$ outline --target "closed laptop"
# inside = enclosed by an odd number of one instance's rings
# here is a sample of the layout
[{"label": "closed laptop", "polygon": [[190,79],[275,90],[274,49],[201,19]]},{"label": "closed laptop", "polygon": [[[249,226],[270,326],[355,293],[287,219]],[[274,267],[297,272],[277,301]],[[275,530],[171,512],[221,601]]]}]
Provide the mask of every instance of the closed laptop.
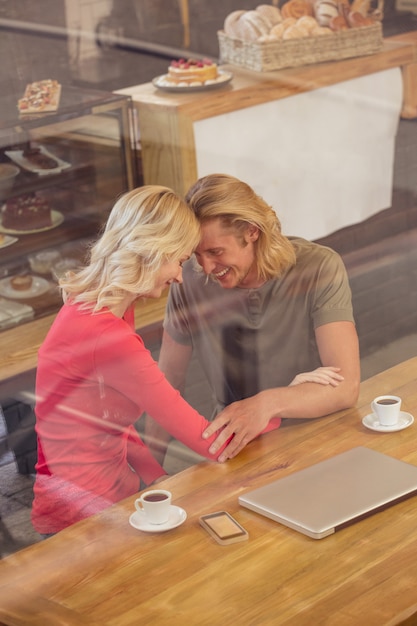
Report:
[{"label": "closed laptop", "polygon": [[417,467],[410,464],[365,447],[356,447],[345,452],[286,476],[240,496],[239,503],[243,506],[315,539],[321,539],[347,526],[417,493]]}]

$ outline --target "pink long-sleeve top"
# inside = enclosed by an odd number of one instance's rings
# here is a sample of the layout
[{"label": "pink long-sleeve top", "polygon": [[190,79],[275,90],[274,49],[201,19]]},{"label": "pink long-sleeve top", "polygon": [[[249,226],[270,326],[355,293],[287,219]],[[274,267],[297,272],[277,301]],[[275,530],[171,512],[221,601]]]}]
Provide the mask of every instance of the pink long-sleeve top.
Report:
[{"label": "pink long-sleeve top", "polygon": [[198,452],[210,458],[208,451],[210,442],[202,439],[202,433],[207,424],[206,420],[195,411],[167,381],[134,329],[134,316],[131,308],[122,320],[106,310],[96,314],[83,311],[76,305],[64,305],[58,314],[48,335],[39,352],[36,388],[36,427],[38,439],[38,456],[32,513],[33,526],[39,533],[53,533],[138,491],[141,477],[147,485],[165,473],[141,440],[133,425],[145,410],[176,437]]},{"label": "pink long-sleeve top", "polygon": [[201,455],[214,459],[208,450],[215,436],[205,441],[201,436],[208,424],[207,420],[191,407],[168,382],[135,330],[133,307],[122,320],[106,310],[96,314],[80,310],[79,306],[66,304],[61,309],[39,352],[36,388],[36,427],[38,439],[38,457],[31,522],[39,533],[54,533],[138,491],[141,477],[145,484],[149,484],[165,473],[142,441],[133,425],[145,411],[176,438]]}]

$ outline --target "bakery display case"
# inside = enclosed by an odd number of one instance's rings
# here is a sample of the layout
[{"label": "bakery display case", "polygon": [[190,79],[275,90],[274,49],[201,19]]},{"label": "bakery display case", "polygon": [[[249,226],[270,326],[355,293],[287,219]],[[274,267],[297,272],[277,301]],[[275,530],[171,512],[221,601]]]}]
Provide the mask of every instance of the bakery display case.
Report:
[{"label": "bakery display case", "polygon": [[56,111],[35,114],[19,113],[17,104],[22,94],[9,94],[0,96],[1,117],[0,124],[0,332],[29,321],[55,313],[61,304],[57,280],[63,272],[79,265],[91,240],[97,236],[117,196],[137,185],[134,149],[131,143],[130,118],[130,98],[126,96],[64,86],[61,90],[59,106]]}]

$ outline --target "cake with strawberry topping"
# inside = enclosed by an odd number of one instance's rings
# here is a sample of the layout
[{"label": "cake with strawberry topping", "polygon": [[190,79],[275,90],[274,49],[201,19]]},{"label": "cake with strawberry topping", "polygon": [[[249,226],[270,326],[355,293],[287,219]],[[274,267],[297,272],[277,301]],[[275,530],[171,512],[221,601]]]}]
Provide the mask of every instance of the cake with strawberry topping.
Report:
[{"label": "cake with strawberry topping", "polygon": [[216,63],[209,59],[206,58],[201,60],[192,59],[184,60],[186,59],[173,60],[168,68],[168,72],[165,78],[169,83],[177,85],[185,84],[188,85],[203,85],[210,81],[215,81],[218,76],[218,69]]}]

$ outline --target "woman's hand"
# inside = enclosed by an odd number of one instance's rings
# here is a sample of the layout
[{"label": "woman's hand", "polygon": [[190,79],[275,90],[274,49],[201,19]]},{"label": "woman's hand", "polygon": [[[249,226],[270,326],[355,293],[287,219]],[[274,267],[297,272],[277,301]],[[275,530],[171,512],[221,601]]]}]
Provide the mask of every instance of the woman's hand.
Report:
[{"label": "woman's hand", "polygon": [[291,382],[288,386],[292,386],[308,382],[318,383],[324,385],[331,385],[335,387],[342,381],[344,380],[343,376],[339,374],[340,368],[328,366],[329,367],[320,367],[310,372],[302,373],[298,374]]}]

